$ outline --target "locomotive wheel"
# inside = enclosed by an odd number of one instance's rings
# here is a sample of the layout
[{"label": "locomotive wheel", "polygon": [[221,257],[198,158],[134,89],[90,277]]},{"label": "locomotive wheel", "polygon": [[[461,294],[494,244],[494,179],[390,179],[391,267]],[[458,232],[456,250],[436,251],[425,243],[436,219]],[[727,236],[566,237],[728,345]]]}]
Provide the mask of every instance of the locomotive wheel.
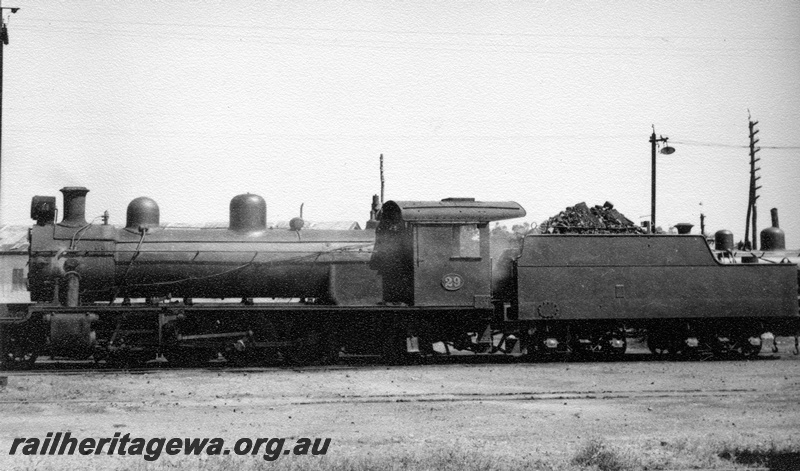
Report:
[{"label": "locomotive wheel", "polygon": [[316,332],[312,332],[298,340],[296,345],[283,350],[282,353],[286,362],[293,366],[305,366],[317,364],[326,365],[334,364],[338,361],[341,348],[335,333],[323,334]]},{"label": "locomotive wheel", "polygon": [[126,349],[117,349],[117,350],[109,352],[105,359],[106,366],[110,368],[119,369],[132,369],[145,367],[147,361],[155,358],[155,354],[150,351],[137,351]]},{"label": "locomotive wheel", "polygon": [[24,370],[31,369],[34,365],[38,355],[35,351],[22,350],[24,351],[9,352],[3,355],[2,364],[0,364],[0,369],[5,370]]},{"label": "locomotive wheel", "polygon": [[29,342],[22,341],[3,332],[3,338],[0,342],[2,349],[0,360],[0,369],[5,370],[24,370],[32,368],[38,356],[38,348]]},{"label": "locomotive wheel", "polygon": [[382,343],[382,357],[384,362],[391,365],[400,365],[408,363],[409,357],[407,350],[406,337],[404,332],[397,331],[393,332],[388,332]]},{"label": "locomotive wheel", "polygon": [[338,341],[330,336],[322,340],[324,341],[320,352],[320,364],[325,365],[333,365],[338,362],[341,350],[341,346]]},{"label": "locomotive wheel", "polygon": [[240,351],[232,350],[224,352],[223,355],[227,361],[229,366],[238,367],[254,366],[263,364],[266,357],[266,352],[260,349],[249,349],[244,351]]},{"label": "locomotive wheel", "polygon": [[174,367],[183,368],[200,367],[205,366],[215,353],[208,349],[194,348],[186,348],[175,347],[171,348],[168,348],[164,353],[170,366]]},{"label": "locomotive wheel", "polygon": [[303,346],[293,347],[283,350],[282,353],[285,360],[288,365],[300,367],[313,365],[321,361],[322,354],[317,346],[314,345],[310,346]]}]

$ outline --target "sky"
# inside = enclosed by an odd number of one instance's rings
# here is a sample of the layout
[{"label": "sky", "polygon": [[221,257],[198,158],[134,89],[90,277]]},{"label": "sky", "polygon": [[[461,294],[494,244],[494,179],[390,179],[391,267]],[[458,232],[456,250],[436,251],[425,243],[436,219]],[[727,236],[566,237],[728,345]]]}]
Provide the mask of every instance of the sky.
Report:
[{"label": "sky", "polygon": [[609,201],[634,222],[650,219],[651,133],[668,138],[676,153],[657,157],[657,225],[667,228],[679,222],[693,223],[698,234],[701,212],[706,216],[706,232],[729,228],[739,241],[744,235],[749,179],[748,118],[758,121],[759,170],[758,230],[769,225],[769,208],[777,207],[789,248],[800,246],[800,2],[700,2],[350,1],[99,1],[3,0],[4,6],[21,7],[15,15],[4,9],[11,42],[3,50],[2,182],[0,186],[0,224],[28,224],[31,196],[57,195],[64,186],[87,186],[87,220],[109,211],[113,224],[123,224],[128,201],[146,195],[159,202],[162,222],[227,221],[230,198],[250,191],[266,198],[270,223],[297,216],[302,203],[306,220],[368,220],[371,196],[380,192],[379,155],[384,154],[385,199],[436,200],[448,197],[472,197],[485,201],[516,201],[528,210],[523,222],[538,223],[581,201],[593,206]]}]

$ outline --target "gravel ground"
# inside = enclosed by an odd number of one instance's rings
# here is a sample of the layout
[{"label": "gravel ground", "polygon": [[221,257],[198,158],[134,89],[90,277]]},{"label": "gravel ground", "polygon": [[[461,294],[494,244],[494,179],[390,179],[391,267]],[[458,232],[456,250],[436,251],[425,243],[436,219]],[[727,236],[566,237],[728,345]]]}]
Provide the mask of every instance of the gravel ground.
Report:
[{"label": "gravel ground", "polygon": [[[769,445],[797,445],[800,428],[800,358],[785,351],[773,356],[765,351],[753,361],[653,361],[645,355],[629,355],[621,362],[464,363],[404,366],[340,366],[329,368],[240,370],[218,369],[34,374],[8,373],[8,385],[0,390],[0,469],[54,469],[111,468],[143,465],[142,456],[9,456],[14,437],[44,437],[49,432],[68,431],[77,438],[111,437],[117,432],[147,439],[158,437],[223,437],[230,444],[243,437],[331,438],[328,456],[392,456],[444,449],[471,450],[491,455],[563,462],[593,440],[657,457],[658,450],[710,446],[762,447]],[[197,457],[163,456],[158,463],[196,463]],[[244,464],[263,458],[259,456],[233,456]]]}]

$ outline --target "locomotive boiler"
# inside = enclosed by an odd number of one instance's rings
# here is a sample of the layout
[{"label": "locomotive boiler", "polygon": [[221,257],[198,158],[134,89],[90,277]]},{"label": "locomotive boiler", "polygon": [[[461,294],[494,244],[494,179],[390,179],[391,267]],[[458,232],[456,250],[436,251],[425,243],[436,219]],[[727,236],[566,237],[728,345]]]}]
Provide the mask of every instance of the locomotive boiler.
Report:
[{"label": "locomotive boiler", "polygon": [[266,230],[266,201],[256,194],[237,195],[230,201],[230,222],[227,229],[171,229],[159,227],[160,217],[158,204],[146,197],[134,199],[128,206],[125,228],[116,228],[107,224],[90,224],[85,221],[86,188],[64,188],[64,216],[60,224],[53,224],[53,198],[35,197],[32,206],[32,216],[38,222],[31,230],[29,288],[33,302],[57,301],[71,307],[77,306],[79,299],[84,303],[130,298],[313,298],[334,304],[363,303],[376,300],[375,290],[365,291],[366,298],[359,298],[356,291],[341,288],[353,274],[348,269],[363,264],[371,250],[374,236],[370,231]]}]

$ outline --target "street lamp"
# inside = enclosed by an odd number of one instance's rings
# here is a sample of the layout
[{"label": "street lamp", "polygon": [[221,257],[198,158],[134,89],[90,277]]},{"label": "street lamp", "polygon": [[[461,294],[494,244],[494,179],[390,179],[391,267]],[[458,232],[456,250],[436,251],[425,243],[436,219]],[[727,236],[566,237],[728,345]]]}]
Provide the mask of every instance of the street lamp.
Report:
[{"label": "street lamp", "polygon": [[653,125],[653,132],[650,137],[651,149],[651,154],[652,158],[651,163],[651,210],[650,233],[655,233],[656,221],[656,151],[657,143],[663,142],[664,146],[660,151],[661,154],[669,155],[675,152],[674,148],[667,145],[668,138],[662,136],[656,137],[655,131]]},{"label": "street lamp", "polygon": [[[7,25],[3,15],[3,10],[9,10],[12,14],[17,12],[20,9],[16,7],[0,7],[0,169],[1,171],[2,155],[2,101],[3,79],[3,47],[9,43],[8,36]],[[0,170],[0,191],[2,188],[2,173]]]}]

